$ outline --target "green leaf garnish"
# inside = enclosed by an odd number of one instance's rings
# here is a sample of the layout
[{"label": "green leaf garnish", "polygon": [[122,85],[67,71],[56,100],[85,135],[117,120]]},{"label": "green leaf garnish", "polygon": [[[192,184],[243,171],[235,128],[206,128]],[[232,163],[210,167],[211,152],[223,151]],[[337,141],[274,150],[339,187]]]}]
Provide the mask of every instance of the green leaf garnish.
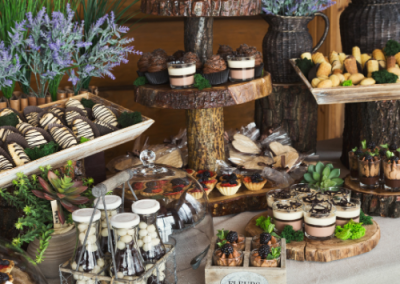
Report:
[{"label": "green leaf garnish", "polygon": [[400,53],[400,43],[394,40],[389,40],[386,44],[385,48],[383,50],[386,56],[395,56],[399,51]]},{"label": "green leaf garnish", "polygon": [[118,122],[121,127],[124,128],[134,125],[138,123],[142,122],[142,116],[140,112],[128,112],[124,111],[118,118]]},{"label": "green leaf garnish", "polygon": [[16,114],[14,113],[10,113],[10,114],[2,116],[0,116],[0,126],[11,126],[15,127],[19,122],[19,120]]},{"label": "green leaf garnish", "polygon": [[146,77],[145,76],[141,76],[139,77],[135,80],[133,84],[136,86],[141,86],[149,83]]},{"label": "green leaf garnish", "polygon": [[256,226],[260,227],[263,231],[268,233],[272,234],[275,227],[275,225],[271,223],[271,218],[269,215],[266,219],[264,216],[260,216],[262,217],[257,218],[256,222]]},{"label": "green leaf garnish", "polygon": [[223,230],[218,230],[217,236],[219,239],[220,240],[225,240],[226,238],[226,236],[229,232],[229,230],[227,230],[221,229]]},{"label": "green leaf garnish", "polygon": [[286,239],[286,243],[290,243],[292,241],[303,241],[304,239],[304,233],[301,231],[294,231],[292,226],[286,225],[283,230],[281,234],[281,237]]},{"label": "green leaf garnish", "polygon": [[220,248],[228,242],[225,240],[222,241],[217,243],[218,247]]},{"label": "green leaf garnish", "polygon": [[395,156],[394,153],[388,150],[386,152],[386,157],[389,159],[394,156]]},{"label": "green leaf garnish", "polygon": [[25,152],[31,160],[36,160],[43,157],[47,156],[54,153],[58,151],[59,147],[60,146],[53,141],[50,142],[33,148],[28,148],[24,149]]},{"label": "green leaf garnish", "polygon": [[360,222],[365,225],[372,225],[373,223],[372,219],[374,219],[370,216],[366,216],[362,210],[360,212]]},{"label": "green leaf garnish", "polygon": [[365,140],[361,141],[362,149],[367,149],[367,142],[368,141]]},{"label": "green leaf garnish", "polygon": [[90,141],[90,139],[83,137],[81,137],[79,142],[80,144]]},{"label": "green leaf garnish", "polygon": [[86,108],[88,108],[92,109],[95,104],[95,102],[93,100],[89,99],[82,98],[81,100],[81,104]]},{"label": "green leaf garnish", "polygon": [[353,86],[352,80],[348,80],[344,81],[341,85],[342,86]]},{"label": "green leaf garnish", "polygon": [[356,152],[358,149],[358,147],[356,147],[351,150],[354,152]]},{"label": "green leaf garnish", "polygon": [[388,149],[388,143],[380,145],[381,148]]},{"label": "green leaf garnish", "polygon": [[335,237],[336,237],[343,240],[351,239],[353,240],[358,239],[364,236],[366,232],[366,228],[362,226],[362,223],[356,223],[351,219],[348,223],[343,226],[343,228],[340,226],[336,226],[335,233]]},{"label": "green leaf garnish", "polygon": [[202,90],[206,88],[210,88],[212,87],[209,81],[201,75],[199,74],[195,74],[194,79],[195,80],[194,87],[200,89],[198,90]]},{"label": "green leaf garnish", "polygon": [[281,254],[281,247],[271,247],[270,252],[267,256],[268,261],[269,260],[272,260],[278,258]]},{"label": "green leaf garnish", "polygon": [[396,83],[398,79],[398,75],[389,72],[385,69],[382,70],[373,72],[372,71],[372,76],[373,78],[376,82],[376,84],[395,83]]},{"label": "green leaf garnish", "polygon": [[312,60],[305,58],[301,59],[296,59],[296,65],[302,72],[305,76],[307,79],[310,70],[311,70],[314,65],[314,62],[313,64]]}]

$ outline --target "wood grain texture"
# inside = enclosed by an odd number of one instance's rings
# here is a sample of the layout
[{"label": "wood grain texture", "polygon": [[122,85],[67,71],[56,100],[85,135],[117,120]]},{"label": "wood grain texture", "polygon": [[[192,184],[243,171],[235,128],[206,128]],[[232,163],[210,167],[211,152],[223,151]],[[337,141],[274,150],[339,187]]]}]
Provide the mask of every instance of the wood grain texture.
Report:
[{"label": "wood grain texture", "polygon": [[[292,242],[286,245],[286,249],[287,259],[302,261],[328,262],[342,259],[366,253],[375,248],[380,239],[380,226],[373,220],[373,224],[365,226],[366,230],[365,236],[356,240],[342,240],[335,238],[329,240],[321,241],[311,240],[305,237],[304,241],[300,242]],[[246,236],[254,236],[259,234],[263,231],[256,226],[256,219],[261,216],[268,216],[265,211],[251,219],[245,228],[245,232]]]},{"label": "wood grain texture", "polygon": [[217,160],[225,160],[225,154],[223,134],[224,132],[223,108],[214,108],[210,109],[201,109],[187,110],[186,114],[187,122],[188,159],[188,167],[195,170],[203,170],[205,169],[213,171],[217,171]]},{"label": "wood grain texture", "polygon": [[221,16],[225,17],[240,16],[253,16],[261,13],[261,0],[217,0],[213,1],[191,0],[141,0],[141,11],[146,14],[165,16],[198,17],[202,17]]},{"label": "wood grain texture", "polygon": [[171,89],[169,85],[146,85],[135,88],[135,102],[139,103],[145,106],[159,108],[184,109],[200,109],[222,107],[231,106],[241,104],[268,96],[272,91],[271,76],[267,72],[263,77],[248,82],[238,83],[228,83],[218,86],[201,90],[195,89]]},{"label": "wood grain texture", "polygon": [[360,188],[359,183],[351,180],[349,175],[345,179],[345,186],[352,190],[352,197],[357,198],[361,200],[361,205],[363,212],[369,215],[376,216],[396,218],[400,218],[400,192],[393,192],[387,191],[382,188],[377,189],[373,190],[369,190]]},{"label": "wood grain texture", "polygon": [[292,146],[301,152],[316,152],[317,133],[318,113],[318,107],[312,95],[304,84],[300,83],[298,84],[273,84],[273,92],[268,96],[256,101],[255,121],[262,133],[271,128],[281,126],[287,131],[292,142]]},{"label": "wood grain texture", "polygon": [[204,64],[213,54],[213,27],[214,17],[197,17],[195,18],[189,17],[184,19],[184,44],[186,52],[195,52]]}]

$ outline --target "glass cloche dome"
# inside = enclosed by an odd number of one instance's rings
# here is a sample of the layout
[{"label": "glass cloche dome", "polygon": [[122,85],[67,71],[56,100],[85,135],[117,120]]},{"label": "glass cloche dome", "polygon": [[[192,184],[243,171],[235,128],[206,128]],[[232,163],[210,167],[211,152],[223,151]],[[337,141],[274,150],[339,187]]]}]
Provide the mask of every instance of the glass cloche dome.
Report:
[{"label": "glass cloche dome", "polygon": [[192,277],[193,269],[204,269],[205,263],[205,256],[210,245],[213,234],[213,223],[211,213],[209,210],[207,195],[205,191],[198,181],[184,170],[165,165],[153,164],[156,158],[154,152],[146,150],[139,155],[143,165],[133,167],[127,170],[130,174],[131,178],[128,182],[130,187],[125,186],[125,190],[120,186],[114,190],[114,194],[120,195],[123,198],[125,211],[131,211],[131,204],[137,200],[146,199],[156,199],[160,204],[160,209],[157,216],[157,226],[163,242],[166,244],[171,237],[176,241],[176,259],[177,265],[178,283],[190,283]]}]

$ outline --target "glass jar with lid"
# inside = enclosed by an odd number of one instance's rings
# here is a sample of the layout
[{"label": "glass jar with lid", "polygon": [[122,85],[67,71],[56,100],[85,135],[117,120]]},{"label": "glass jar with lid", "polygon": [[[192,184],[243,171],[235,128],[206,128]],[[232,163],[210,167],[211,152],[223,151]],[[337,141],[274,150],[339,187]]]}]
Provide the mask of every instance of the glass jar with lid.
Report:
[{"label": "glass jar with lid", "polygon": [[[99,273],[104,274],[104,268],[105,264],[104,255],[101,250],[98,240],[99,234],[99,224],[101,216],[101,211],[91,208],[75,210],[72,214],[72,218],[75,223],[77,230],[76,229],[77,235],[76,246],[71,263],[71,269],[76,270],[78,266],[78,271],[82,272],[98,274]],[[90,225],[90,220],[93,214],[92,222]],[[85,281],[84,279],[80,279],[81,281]]]},{"label": "glass jar with lid", "polygon": [[[97,208],[99,209],[101,213],[100,234],[100,247],[103,253],[107,253],[107,252],[111,253],[111,249],[108,238],[109,238],[105,212],[103,201],[101,198]],[[111,223],[111,217],[116,215],[120,212],[120,208],[122,201],[121,197],[114,195],[105,195],[105,200],[108,218],[108,222]],[[113,231],[111,230],[111,235],[112,241],[114,244],[113,237]],[[98,198],[94,199],[94,204],[97,204]]]},{"label": "glass jar with lid", "polygon": [[132,204],[132,211],[139,215],[140,219],[138,235],[139,235],[138,245],[140,249],[142,256],[145,262],[154,263],[165,255],[166,251],[163,243],[161,240],[157,227],[157,214],[160,208],[160,204],[157,200],[149,199],[142,199]]},{"label": "glass jar with lid", "polygon": [[119,213],[111,218],[111,225],[114,232],[114,236],[116,245],[115,252],[115,263],[116,267],[111,267],[111,273],[113,276],[116,272],[117,279],[123,279],[132,280],[136,277],[142,275],[145,271],[145,267],[138,245],[138,227],[140,220],[138,215],[131,213]]}]

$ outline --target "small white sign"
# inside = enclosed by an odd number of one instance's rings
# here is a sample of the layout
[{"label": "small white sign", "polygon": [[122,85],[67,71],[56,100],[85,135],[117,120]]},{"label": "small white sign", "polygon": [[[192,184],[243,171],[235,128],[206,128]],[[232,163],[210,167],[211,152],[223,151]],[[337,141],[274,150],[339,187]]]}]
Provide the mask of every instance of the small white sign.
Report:
[{"label": "small white sign", "polygon": [[221,284],[268,284],[268,281],[262,276],[258,274],[250,272],[235,272],[237,273],[233,273],[226,276],[222,279]]}]

